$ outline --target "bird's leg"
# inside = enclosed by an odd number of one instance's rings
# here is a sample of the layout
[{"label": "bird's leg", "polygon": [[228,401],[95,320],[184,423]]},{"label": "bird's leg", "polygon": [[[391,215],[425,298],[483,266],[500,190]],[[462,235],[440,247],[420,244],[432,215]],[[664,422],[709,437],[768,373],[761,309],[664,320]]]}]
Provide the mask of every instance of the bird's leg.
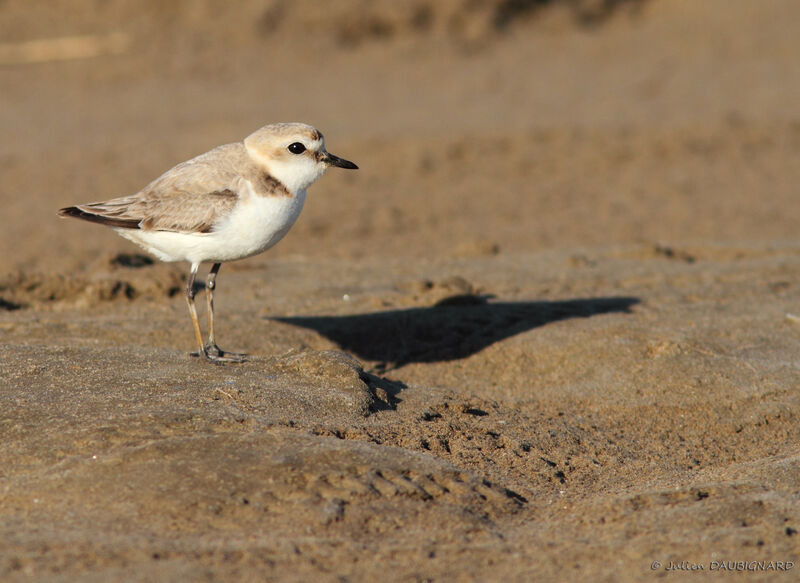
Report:
[{"label": "bird's leg", "polygon": [[216,285],[216,277],[222,263],[214,263],[208,274],[206,285],[206,293],[208,309],[209,331],[208,341],[204,347],[206,358],[222,362],[242,362],[246,360],[246,355],[242,353],[236,353],[226,352],[219,348],[215,341],[214,318],[214,292]]},{"label": "bird's leg", "polygon": [[208,312],[209,330],[208,342],[206,345],[206,350],[213,349],[218,353],[222,353],[215,341],[214,318],[214,293],[216,276],[221,266],[221,263],[214,263],[209,272],[206,283],[206,292]]},{"label": "bird's leg", "polygon": [[202,336],[200,328],[194,299],[195,297],[194,284],[199,264],[192,264],[189,275],[186,282],[185,293],[196,338],[199,348],[199,356],[207,357],[203,342]]}]

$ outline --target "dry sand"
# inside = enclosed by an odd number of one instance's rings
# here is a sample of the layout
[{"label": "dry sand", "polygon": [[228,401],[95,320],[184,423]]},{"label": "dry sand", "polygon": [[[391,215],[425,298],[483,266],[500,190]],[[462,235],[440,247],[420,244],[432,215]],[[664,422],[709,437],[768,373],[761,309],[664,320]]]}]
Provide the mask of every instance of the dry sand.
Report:
[{"label": "dry sand", "polygon": [[[800,563],[800,299],[800,66],[800,5],[794,0],[652,0],[645,2],[338,2],[322,11],[317,2],[194,2],[51,2],[45,10],[19,0],[0,3],[0,195],[3,201],[0,274],[0,581],[422,581],[641,580],[670,575],[668,565],[757,568]],[[154,264],[108,229],[55,217],[57,207],[131,193],[179,161],[278,120],[303,120],[324,130],[330,150],[360,164],[359,173],[332,172],[311,189],[304,214],[285,241],[265,255],[223,267],[218,282],[218,333],[222,347],[256,354],[249,364],[217,367],[191,358],[192,332],[181,289],[187,266]],[[722,579],[794,580],[800,566],[787,571],[717,572]]]}]

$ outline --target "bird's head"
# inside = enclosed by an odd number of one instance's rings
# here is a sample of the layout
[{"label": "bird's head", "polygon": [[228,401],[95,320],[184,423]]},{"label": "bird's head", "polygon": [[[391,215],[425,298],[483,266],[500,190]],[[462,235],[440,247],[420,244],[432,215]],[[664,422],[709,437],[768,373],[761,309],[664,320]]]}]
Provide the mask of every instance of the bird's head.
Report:
[{"label": "bird's head", "polygon": [[312,126],[301,123],[278,123],[265,126],[245,138],[244,144],[250,156],[273,176],[294,193],[304,190],[320,177],[329,166],[351,169],[359,168],[353,163],[326,152],[323,134]]}]

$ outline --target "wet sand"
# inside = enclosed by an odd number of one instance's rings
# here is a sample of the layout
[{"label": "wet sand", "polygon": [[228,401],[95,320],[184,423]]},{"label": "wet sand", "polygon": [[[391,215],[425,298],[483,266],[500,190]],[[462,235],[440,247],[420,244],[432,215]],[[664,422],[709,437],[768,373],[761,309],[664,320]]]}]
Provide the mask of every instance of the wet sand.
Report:
[{"label": "wet sand", "polygon": [[[457,3],[341,2],[324,18],[302,0],[291,4],[246,2],[234,15],[221,4],[110,3],[104,10],[33,9],[13,0],[0,6],[4,61],[0,68],[0,194],[4,203],[0,247],[0,578],[5,581],[329,581],[419,581],[642,580],[694,567],[751,580],[792,579],[800,561],[800,391],[800,205],[797,4],[791,1],[623,2],[608,14],[551,6],[508,13],[498,1],[469,10]],[[194,341],[182,289],[188,266],[155,263],[108,229],[55,217],[58,207],[132,193],[172,165],[277,120],[306,120],[325,132],[328,150],[359,163],[358,173],[330,172],[310,189],[304,213],[286,239],[264,255],[223,266],[218,281],[217,332],[221,347],[254,355],[243,365],[213,366],[190,356]],[[91,37],[96,56],[30,63],[30,39]]]}]

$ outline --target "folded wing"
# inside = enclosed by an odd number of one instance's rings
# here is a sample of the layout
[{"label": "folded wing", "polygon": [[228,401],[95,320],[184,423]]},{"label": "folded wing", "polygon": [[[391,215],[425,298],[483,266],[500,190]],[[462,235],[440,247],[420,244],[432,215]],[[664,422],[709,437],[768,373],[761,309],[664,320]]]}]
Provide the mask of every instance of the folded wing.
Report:
[{"label": "folded wing", "polygon": [[174,167],[138,193],[105,201],[78,205],[61,209],[59,215],[73,217],[118,228],[169,231],[185,233],[210,232],[218,222],[228,215],[239,200],[239,189],[242,183],[239,144],[221,147]]}]

